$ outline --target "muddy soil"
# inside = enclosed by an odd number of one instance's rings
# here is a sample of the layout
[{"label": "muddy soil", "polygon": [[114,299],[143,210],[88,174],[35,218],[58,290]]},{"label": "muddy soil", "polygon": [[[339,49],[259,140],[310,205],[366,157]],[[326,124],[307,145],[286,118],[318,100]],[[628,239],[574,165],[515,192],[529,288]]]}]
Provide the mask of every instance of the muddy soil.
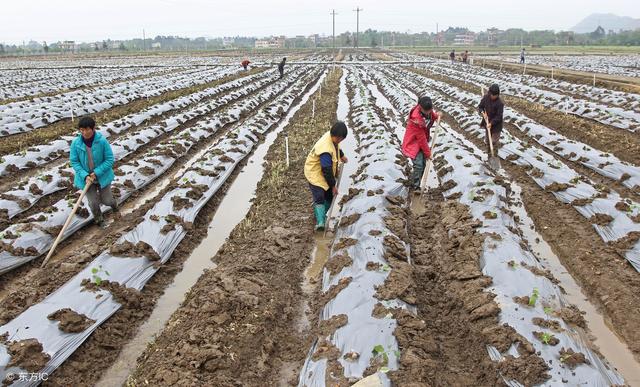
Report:
[{"label": "muddy soil", "polygon": [[[640,332],[637,328],[640,324],[640,309],[635,307],[637,296],[640,292],[640,277],[637,272],[615,247],[607,245],[597,234],[591,223],[583,217],[570,205],[559,202],[551,192],[545,192],[528,176],[525,169],[508,162],[501,162],[502,167],[522,189],[522,198],[527,212],[535,223],[537,230],[549,244],[562,263],[587,295],[589,299],[603,314],[606,322],[613,330],[629,347],[636,359],[640,361]],[[450,120],[453,128],[473,142],[476,146],[481,147],[481,142],[474,137],[469,137]]]},{"label": "muddy soil", "polygon": [[[304,292],[301,287],[304,271],[309,262],[314,242],[313,223],[308,186],[302,172],[307,151],[336,118],[339,77],[336,73],[323,88],[322,98],[316,101],[316,124],[311,126],[308,119],[311,109],[311,100],[300,109],[287,128],[291,157],[289,170],[284,164],[284,136],[280,135],[267,154],[267,167],[257,190],[257,194],[246,220],[235,228],[228,240],[213,259],[218,265],[215,270],[207,271],[193,287],[182,306],[175,312],[162,333],[138,360],[138,368],[131,379],[132,383],[148,382],[154,384],[245,385],[269,385],[283,379],[294,384],[312,339],[308,332],[298,333],[297,322]],[[294,363],[292,374],[281,374],[284,365]]]},{"label": "muddy soil", "polygon": [[[421,215],[411,214],[409,221],[409,238],[413,265],[402,264],[410,270],[403,282],[412,283],[412,298],[416,301],[417,317],[400,310],[392,310],[399,324],[395,334],[399,341],[401,356],[401,368],[389,376],[396,385],[448,385],[487,386],[504,385],[501,373],[527,385],[543,382],[548,378],[544,361],[530,351],[523,350],[530,347],[524,338],[516,334],[513,330],[500,326],[498,320],[499,308],[493,300],[493,295],[484,290],[491,284],[491,279],[482,275],[478,262],[485,236],[477,232],[478,222],[474,222],[466,207],[454,201],[444,202],[439,191],[433,191],[422,201],[426,211]],[[510,359],[501,364],[492,362],[485,347],[490,344],[502,349],[507,348],[516,341],[521,343],[521,357],[527,360],[526,365],[519,368],[514,366],[515,359]]]},{"label": "muddy soil", "polygon": [[95,321],[83,314],[79,314],[69,308],[65,308],[52,313],[48,317],[48,319],[59,322],[58,326],[60,330],[66,333],[78,333],[83,331],[92,325]]}]

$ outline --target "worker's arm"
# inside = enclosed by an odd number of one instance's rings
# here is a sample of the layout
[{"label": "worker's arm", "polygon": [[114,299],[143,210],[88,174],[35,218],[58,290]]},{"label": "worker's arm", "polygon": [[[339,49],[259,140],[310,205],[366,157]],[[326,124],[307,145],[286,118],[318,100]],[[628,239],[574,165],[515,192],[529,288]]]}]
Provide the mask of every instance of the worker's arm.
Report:
[{"label": "worker's arm", "polygon": [[342,150],[340,150],[340,159],[343,163],[347,163],[348,161],[347,157],[344,154]]},{"label": "worker's arm", "polygon": [[107,142],[103,148],[104,150],[104,158],[103,162],[94,169],[95,176],[101,176],[112,168],[114,163],[114,157],[110,146]]},{"label": "worker's arm", "polygon": [[77,150],[76,152],[76,147],[72,144],[70,152],[70,162],[75,174],[80,177],[83,181],[86,181],[86,179],[89,174],[89,172],[83,168],[82,163],[81,165],[79,158]]},{"label": "worker's arm", "polygon": [[418,130],[416,136],[417,143],[420,144],[420,149],[423,153],[426,160],[431,158],[431,153],[426,134],[426,132],[422,130]]},{"label": "worker's arm", "polygon": [[478,111],[481,116],[484,111],[485,113],[485,97],[483,96],[478,106]]},{"label": "worker's arm", "polygon": [[333,171],[333,163],[332,158],[330,153],[322,153],[320,156],[320,161],[322,173],[330,189],[335,186],[336,182],[335,177]]}]

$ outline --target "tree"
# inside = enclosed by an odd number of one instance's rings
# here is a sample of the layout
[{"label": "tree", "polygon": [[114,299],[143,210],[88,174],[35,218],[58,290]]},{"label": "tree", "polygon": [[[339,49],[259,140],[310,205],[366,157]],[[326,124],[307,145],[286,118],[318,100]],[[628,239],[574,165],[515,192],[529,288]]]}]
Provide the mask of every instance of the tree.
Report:
[{"label": "tree", "polygon": [[102,49],[103,51],[107,51],[108,50],[108,46],[106,41],[103,41],[102,44]]},{"label": "tree", "polygon": [[119,46],[119,50],[124,51],[126,51],[126,48],[123,42],[121,42]]},{"label": "tree", "polygon": [[45,54],[48,54],[49,50],[49,46],[47,44],[45,40],[43,43],[43,49]]},{"label": "tree", "polygon": [[0,54],[5,54],[5,48],[3,44],[0,44]]}]

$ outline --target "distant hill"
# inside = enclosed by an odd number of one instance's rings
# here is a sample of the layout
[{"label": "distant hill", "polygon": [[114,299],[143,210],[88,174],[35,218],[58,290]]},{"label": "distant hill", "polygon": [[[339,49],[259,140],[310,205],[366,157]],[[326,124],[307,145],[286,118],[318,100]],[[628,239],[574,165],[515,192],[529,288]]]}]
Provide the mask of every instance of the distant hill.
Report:
[{"label": "distant hill", "polygon": [[604,14],[596,13],[588,16],[569,30],[579,33],[586,33],[593,32],[600,24],[607,33],[610,30],[617,32],[621,30],[634,30],[640,28],[640,20],[625,16],[620,16],[610,13]]}]

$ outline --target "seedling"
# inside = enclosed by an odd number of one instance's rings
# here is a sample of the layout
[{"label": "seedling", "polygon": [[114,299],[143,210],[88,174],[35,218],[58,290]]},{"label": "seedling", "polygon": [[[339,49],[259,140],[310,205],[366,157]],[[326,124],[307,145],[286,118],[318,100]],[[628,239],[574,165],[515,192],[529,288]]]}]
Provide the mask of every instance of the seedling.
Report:
[{"label": "seedling", "polygon": [[110,274],[109,272],[104,269],[103,268],[100,264],[97,268],[95,267],[91,269],[92,277],[92,282],[95,283],[98,287],[102,283],[103,279],[101,276],[101,272],[102,273],[107,276],[111,275]]},{"label": "seedling", "polygon": [[518,264],[514,261],[516,260],[511,260],[508,262],[508,266],[512,269],[516,269],[518,266]]},{"label": "seedling", "polygon": [[553,311],[554,310],[550,307],[544,307],[543,310],[546,315],[551,315]]},{"label": "seedling", "polygon": [[555,338],[554,337],[553,335],[547,332],[544,332],[541,337],[541,341],[546,345],[549,345],[551,339]]},{"label": "seedling", "polygon": [[536,288],[534,288],[532,294],[529,299],[529,306],[535,306],[537,300],[539,296],[539,290]]},{"label": "seedling", "polygon": [[388,356],[384,348],[381,344],[379,344],[373,347],[372,353],[374,357],[381,356],[382,356],[383,360],[383,364],[388,364]]}]

